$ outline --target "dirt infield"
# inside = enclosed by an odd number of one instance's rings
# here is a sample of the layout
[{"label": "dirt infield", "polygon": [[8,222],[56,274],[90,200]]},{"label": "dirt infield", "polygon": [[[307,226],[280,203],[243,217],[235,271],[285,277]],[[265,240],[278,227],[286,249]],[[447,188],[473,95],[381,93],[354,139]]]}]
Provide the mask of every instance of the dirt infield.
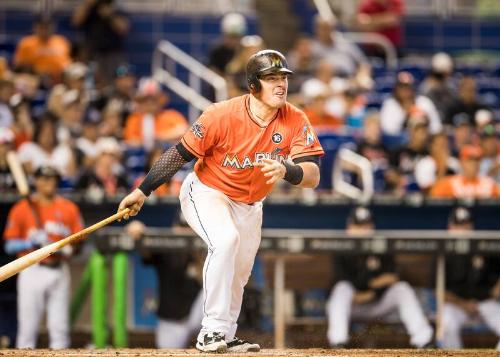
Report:
[{"label": "dirt infield", "polygon": [[[271,349],[265,349],[258,353],[236,354],[224,354],[229,356],[260,357],[360,357],[379,357],[434,356],[444,356],[448,357],[457,356],[469,357],[476,356],[500,356],[500,352],[492,350],[483,349],[465,350],[429,350],[395,349],[290,349],[283,350]],[[108,357],[139,357],[146,356],[157,357],[155,356],[165,357],[169,356],[176,357],[215,356],[219,356],[216,354],[204,354],[194,349],[180,350],[133,349],[104,349],[100,350],[76,349],[58,350],[39,349],[35,350],[0,350],[0,356],[18,357],[23,356],[31,356],[35,357],[44,356],[67,357],[85,357],[89,356]]]}]

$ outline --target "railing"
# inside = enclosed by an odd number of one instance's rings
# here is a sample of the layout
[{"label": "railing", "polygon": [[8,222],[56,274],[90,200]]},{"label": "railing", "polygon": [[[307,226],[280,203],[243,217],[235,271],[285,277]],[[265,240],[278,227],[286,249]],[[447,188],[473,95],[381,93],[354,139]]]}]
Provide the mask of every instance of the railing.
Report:
[{"label": "railing", "polygon": [[[184,99],[189,103],[189,118],[191,122],[195,120],[199,113],[209,106],[212,102],[201,94],[201,80],[205,81],[215,89],[215,100],[219,101],[227,99],[227,84],[225,79],[168,41],[164,40],[159,42],[153,54],[152,67],[152,74],[154,78]],[[189,72],[189,84],[187,84],[177,78],[176,64],[185,67]]]}]

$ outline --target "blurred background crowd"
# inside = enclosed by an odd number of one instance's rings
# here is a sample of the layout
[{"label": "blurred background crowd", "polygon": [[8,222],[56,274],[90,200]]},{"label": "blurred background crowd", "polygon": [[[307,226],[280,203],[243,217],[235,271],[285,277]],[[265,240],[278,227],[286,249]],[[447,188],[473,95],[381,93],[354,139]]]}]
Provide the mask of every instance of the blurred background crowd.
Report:
[{"label": "blurred background crowd", "polygon": [[[271,47],[284,51],[295,74],[289,78],[289,101],[301,107],[307,114],[327,152],[323,164],[319,194],[332,192],[332,172],[335,165],[341,166],[341,179],[351,185],[376,194],[404,195],[409,192],[440,198],[492,198],[497,196],[500,176],[497,135],[500,85],[496,82],[500,69],[493,61],[462,59],[446,52],[414,53],[405,41],[405,19],[408,5],[402,0],[362,0],[346,6],[332,1],[334,12],[318,13],[312,1],[278,2],[271,6],[255,1],[256,18],[246,13],[230,12],[221,17],[212,41],[198,60],[226,80],[228,98],[246,92],[245,64],[250,55],[260,49]],[[137,56],[152,58],[153,53],[130,44],[135,35],[133,11],[111,0],[86,0],[74,3],[69,12],[59,11],[57,1],[44,1],[37,12],[21,18],[32,26],[21,31],[7,22],[3,34],[5,45],[0,48],[0,190],[4,192],[15,188],[4,158],[7,151],[15,149],[29,174],[46,163],[54,164],[62,177],[61,189],[90,193],[89,197],[97,199],[127,192],[146,173],[152,161],[167,147],[176,142],[196,117],[183,100],[142,62],[133,63]],[[369,160],[369,188],[358,165],[336,160],[336,154],[343,147]],[[299,22],[289,36],[283,36],[286,26],[273,31],[265,17],[273,14],[273,6],[284,16]],[[157,191],[155,195],[175,195],[183,178],[181,173],[169,184]],[[291,17],[292,6],[310,9],[307,18]],[[378,36],[373,44],[357,40],[354,35],[366,33]],[[216,99],[214,90],[202,85],[199,92],[212,101]],[[305,23],[309,31],[301,31],[300,21]],[[17,12],[6,15],[14,21]]]}]

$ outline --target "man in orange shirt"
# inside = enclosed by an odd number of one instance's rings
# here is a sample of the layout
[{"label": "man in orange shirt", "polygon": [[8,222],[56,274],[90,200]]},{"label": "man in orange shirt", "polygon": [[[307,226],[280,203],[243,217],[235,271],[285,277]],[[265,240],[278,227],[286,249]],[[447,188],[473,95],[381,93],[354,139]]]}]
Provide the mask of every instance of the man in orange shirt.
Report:
[{"label": "man in orange shirt", "polygon": [[[18,330],[16,348],[35,348],[40,322],[46,309],[47,311],[47,324],[50,340],[49,348],[60,349],[68,348],[70,344],[69,335],[69,309],[70,275],[66,261],[71,254],[72,249],[69,245],[59,253],[55,253],[40,262],[20,272],[17,280],[18,292]],[[59,175],[54,168],[47,166],[41,166],[34,174],[36,191],[30,198],[22,200],[14,205],[9,214],[4,235],[6,241],[5,250],[8,254],[24,255],[43,246],[62,239],[81,230],[83,226],[79,208],[72,202],[56,194]]]},{"label": "man in orange shirt", "polygon": [[21,39],[16,49],[14,57],[14,62],[15,66],[32,68],[38,75],[47,76],[51,79],[51,83],[58,82],[65,67],[71,62],[70,53],[70,44],[66,38],[60,35],[53,34],[54,26],[51,20],[47,17],[41,16],[35,20],[33,28],[33,34],[25,37]]},{"label": "man in orange shirt", "polygon": [[175,141],[179,140],[188,128],[188,123],[185,117],[179,112],[173,109],[162,109],[167,99],[162,91],[158,82],[151,78],[143,78],[139,82],[136,98],[138,108],[137,112],[131,114],[127,119],[124,132],[124,138],[128,145],[143,146],[149,151],[154,147],[155,141],[166,142]]},{"label": "man in orange shirt", "polygon": [[479,167],[482,154],[481,148],[473,145],[464,145],[460,151],[460,159],[462,170],[462,174],[446,177],[438,181],[431,190],[430,196],[436,198],[480,199],[492,198],[499,196],[499,189],[493,179],[487,176],[479,176]]},{"label": "man in orange shirt", "polygon": [[319,182],[319,158],[324,152],[305,114],[300,110],[287,102],[288,75],[292,73],[288,68],[285,57],[275,50],[262,50],[250,57],[246,68],[247,82],[250,93],[210,106],[193,125],[177,145],[167,150],[154,165],[139,187],[121,201],[118,210],[131,209],[131,216],[136,215],[151,192],[169,179],[186,163],[196,158],[195,172],[189,174],[182,186],[180,197],[182,211],[189,225],[208,244],[208,252],[203,271],[204,301],[202,327],[197,339],[196,347],[203,352],[254,352],[260,350],[260,345],[236,338],[237,321],[241,307],[244,287],[248,281],[261,238],[262,212],[262,202],[278,180],[284,179],[294,185],[307,188],[315,188]]}]

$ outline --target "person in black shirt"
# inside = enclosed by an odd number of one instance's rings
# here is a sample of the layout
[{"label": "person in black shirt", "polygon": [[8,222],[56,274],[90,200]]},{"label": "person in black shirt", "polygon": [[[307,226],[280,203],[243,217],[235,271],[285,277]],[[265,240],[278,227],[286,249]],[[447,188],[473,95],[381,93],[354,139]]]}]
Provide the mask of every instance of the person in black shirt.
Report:
[{"label": "person in black shirt", "polygon": [[452,126],[454,121],[454,117],[459,114],[465,114],[470,126],[475,127],[476,125],[476,113],[482,109],[488,109],[486,105],[480,102],[477,96],[477,83],[475,78],[471,76],[464,76],[459,83],[458,96],[454,102],[449,107],[444,118],[445,124]]},{"label": "person in black shirt", "polygon": [[[192,334],[197,332],[203,318],[203,297],[200,280],[201,276],[201,267],[196,256],[188,252],[171,252],[151,253],[142,251],[141,255],[144,263],[151,266],[155,269],[158,280],[158,307],[157,312],[158,322],[156,330],[156,348],[188,348]],[[127,233],[136,239],[140,239],[144,235],[145,226],[137,220],[127,224]],[[181,232],[190,230],[180,212],[171,227]]]},{"label": "person in black shirt", "polygon": [[[454,349],[462,348],[461,331],[465,324],[472,320],[482,320],[500,338],[500,261],[499,257],[475,254],[448,257],[446,263],[446,287],[445,304],[443,312],[443,327],[444,331],[443,348]],[[470,211],[464,207],[457,207],[450,213],[448,230],[458,234],[473,230],[473,222]],[[495,348],[500,351],[500,340]]]},{"label": "person in black shirt", "polygon": [[[393,311],[397,311],[410,337],[410,344],[419,348],[431,346],[433,339],[433,330],[428,321],[413,289],[407,282],[400,281],[396,272],[393,256],[372,254],[369,255],[349,256],[334,256],[334,275],[336,280],[327,303],[328,330],[327,335],[329,342],[332,346],[340,347],[347,344],[349,323],[351,318],[378,319],[388,315]],[[371,213],[366,207],[356,207],[349,216],[347,224],[347,232],[353,236],[366,237],[373,233],[374,225]]]},{"label": "person in black shirt", "polygon": [[73,14],[72,21],[73,25],[83,30],[85,37],[85,48],[88,52],[90,59],[96,61],[98,66],[97,80],[98,84],[105,84],[113,79],[114,71],[118,63],[124,62],[124,40],[129,31],[130,24],[128,19],[124,13],[117,8],[114,0],[83,0]]}]

